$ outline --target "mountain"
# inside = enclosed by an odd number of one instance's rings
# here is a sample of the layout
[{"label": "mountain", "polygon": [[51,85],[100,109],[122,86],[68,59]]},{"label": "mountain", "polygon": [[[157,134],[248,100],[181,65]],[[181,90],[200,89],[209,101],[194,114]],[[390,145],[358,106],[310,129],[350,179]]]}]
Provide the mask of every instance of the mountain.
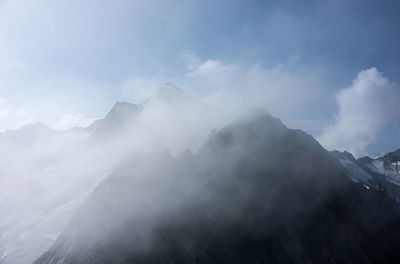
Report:
[{"label": "mountain", "polygon": [[87,128],[64,131],[56,131],[43,124],[31,124],[16,130],[0,133],[0,264],[12,264],[31,263],[50,247],[63,230],[76,210],[98,184],[113,171],[120,162],[135,152],[151,152],[169,149],[175,156],[189,147],[195,150],[205,141],[210,130],[217,127],[216,116],[209,107],[193,99],[171,84],[159,85],[155,92],[143,103],[136,105],[126,102],[117,102],[103,119],[99,119]]},{"label": "mountain", "polygon": [[[186,95],[185,95],[182,90],[170,83],[166,83],[159,85],[153,94],[141,104],[139,105],[132,104],[128,102],[116,102],[112,108],[105,117],[105,118],[94,121],[88,128],[88,130],[93,132],[93,137],[99,140],[104,140],[111,139],[113,133],[121,132],[125,132],[124,130],[130,128],[134,122],[138,119],[141,114],[143,115],[147,108],[154,108],[155,104],[162,109],[163,107],[170,108],[187,106],[195,101]],[[152,111],[156,111],[156,109],[152,109]]]},{"label": "mountain", "polygon": [[40,141],[45,138],[50,138],[55,136],[59,132],[52,129],[42,123],[35,123],[33,124],[29,124],[15,130],[9,130],[0,133],[0,144],[9,144],[24,145],[24,146],[28,145],[32,145]]},{"label": "mountain", "polygon": [[374,175],[372,175],[365,170],[354,157],[352,154],[346,151],[342,152],[336,151],[331,151],[332,155],[336,157],[339,160],[346,170],[347,174],[352,181],[359,183],[361,183],[368,188],[370,187],[374,188],[378,188],[378,183],[377,179],[375,179]]},{"label": "mountain", "polygon": [[368,157],[364,157],[359,159],[360,164],[366,167],[375,173],[385,175],[388,181],[392,182],[400,186],[400,149],[396,150],[398,151],[391,152],[381,157],[374,159]]},{"label": "mountain", "polygon": [[400,206],[383,191],[365,188],[363,183],[356,183],[347,177],[348,171],[334,156],[321,147],[317,141],[302,131],[289,129],[278,120],[264,112],[253,111],[244,117],[217,131],[212,131],[205,144],[196,152],[187,151],[176,157],[165,151],[130,156],[106,179],[99,184],[82,207],[76,213],[66,228],[49,249],[34,264],[67,263],[290,263],[398,263],[400,259],[398,244],[400,237]]},{"label": "mountain", "polygon": [[136,105],[125,102],[117,102],[105,118],[95,121],[88,129],[91,134],[90,141],[94,146],[105,145],[111,148],[109,152],[117,152],[121,154],[120,157],[125,156],[134,151],[156,151],[165,149],[169,149],[174,155],[188,148],[197,149],[204,142],[210,130],[219,126],[222,122],[218,113],[203,103],[194,99],[172,84],[167,83],[158,86],[154,93],[149,96],[143,103]]},{"label": "mountain", "polygon": [[332,155],[336,157],[342,164],[346,168],[347,174],[353,181],[363,183],[368,188],[374,188],[378,190],[383,190],[395,200],[400,201],[400,176],[399,172],[400,166],[400,150],[389,153],[383,156],[374,159],[366,156],[356,160],[351,153],[347,152],[331,151]]},{"label": "mountain", "polygon": [[115,104],[105,117],[105,118],[94,121],[88,128],[89,131],[100,131],[111,128],[115,127],[126,126],[128,122],[139,108],[135,105],[128,102],[116,102]]},{"label": "mountain", "polygon": [[87,170],[76,170],[80,165],[76,157],[81,156],[80,150],[83,142],[87,141],[87,134],[81,131],[57,131],[39,123],[25,126],[19,129],[0,133],[0,263],[13,264],[30,263],[52,244],[54,240],[65,226],[82,197],[80,192],[88,185],[80,179]]}]

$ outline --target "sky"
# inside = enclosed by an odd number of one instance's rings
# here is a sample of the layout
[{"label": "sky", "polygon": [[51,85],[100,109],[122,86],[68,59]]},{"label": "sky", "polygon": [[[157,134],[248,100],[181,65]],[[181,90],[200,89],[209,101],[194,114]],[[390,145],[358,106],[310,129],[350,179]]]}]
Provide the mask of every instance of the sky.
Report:
[{"label": "sky", "polygon": [[146,1],[124,0],[81,1],[75,0],[0,0],[0,131],[17,128],[32,122],[43,122],[56,129],[68,129],[75,126],[85,126],[97,118],[103,117],[116,101],[142,102],[160,83],[171,82],[187,93],[217,107],[240,110],[253,106],[262,107],[285,122],[288,126],[303,129],[317,138],[328,149],[350,150],[358,156],[368,154],[374,156],[400,148],[400,48],[400,36],[398,29],[400,22],[400,1],[346,0],[298,1],[181,0],[150,0]]}]

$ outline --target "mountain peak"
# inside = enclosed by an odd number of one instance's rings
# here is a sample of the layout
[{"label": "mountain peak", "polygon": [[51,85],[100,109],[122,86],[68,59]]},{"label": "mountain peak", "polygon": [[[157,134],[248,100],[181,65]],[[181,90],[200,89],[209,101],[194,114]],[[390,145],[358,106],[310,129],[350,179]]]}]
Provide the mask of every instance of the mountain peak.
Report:
[{"label": "mountain peak", "polygon": [[397,150],[392,152],[390,152],[383,156],[383,159],[386,159],[391,162],[396,162],[400,161],[400,149]]},{"label": "mountain peak", "polygon": [[135,107],[136,105],[133,104],[125,101],[118,101],[116,102],[115,102],[114,106],[113,106],[111,111],[116,109],[127,108]]},{"label": "mountain peak", "polygon": [[173,84],[168,82],[160,84],[159,84],[157,88],[157,94],[162,95],[179,94],[183,94],[183,91],[179,88]]},{"label": "mountain peak", "polygon": [[282,127],[284,126],[280,119],[273,117],[269,112],[265,110],[260,108],[252,107],[244,112],[241,116],[237,121],[237,122],[242,123],[263,123],[268,122],[266,123],[272,124],[278,127]]},{"label": "mountain peak", "polygon": [[155,93],[149,98],[156,99],[166,101],[168,102],[177,100],[185,96],[184,92],[179,88],[176,86],[172,84],[167,82],[168,83],[159,84],[157,87]]},{"label": "mountain peak", "polygon": [[106,119],[111,118],[119,118],[124,115],[129,114],[133,111],[136,110],[137,106],[131,103],[122,101],[117,101],[112,108],[108,114],[107,113]]},{"label": "mountain peak", "polygon": [[329,152],[338,159],[341,160],[346,160],[354,162],[358,162],[357,161],[354,157],[350,152],[346,151],[341,152],[337,150],[334,150]]},{"label": "mountain peak", "polygon": [[112,127],[116,125],[116,123],[122,122],[136,112],[138,106],[134,104],[127,102],[121,101],[117,101],[105,117],[105,118],[94,121],[89,127],[90,130],[96,130],[102,128],[108,127]]}]

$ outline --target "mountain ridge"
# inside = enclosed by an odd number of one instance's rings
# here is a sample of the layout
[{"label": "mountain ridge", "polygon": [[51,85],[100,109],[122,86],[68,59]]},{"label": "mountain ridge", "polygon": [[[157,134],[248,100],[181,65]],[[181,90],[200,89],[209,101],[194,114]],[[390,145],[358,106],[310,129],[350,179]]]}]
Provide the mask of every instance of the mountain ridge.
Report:
[{"label": "mountain ridge", "polygon": [[[400,206],[380,190],[367,189],[349,179],[344,168],[335,157],[321,147],[315,139],[302,131],[289,129],[278,120],[267,114],[257,115],[247,116],[219,130],[214,130],[200,150],[192,155],[175,158],[168,154],[149,154],[128,159],[123,167],[99,185],[92,196],[52,247],[37,260],[34,264],[69,263],[219,263],[305,263],[365,263],[399,261],[400,255],[394,246],[400,237],[400,226],[396,222],[400,216]],[[139,191],[142,185],[147,187],[146,192]],[[80,249],[80,241],[84,241],[84,249]]]}]

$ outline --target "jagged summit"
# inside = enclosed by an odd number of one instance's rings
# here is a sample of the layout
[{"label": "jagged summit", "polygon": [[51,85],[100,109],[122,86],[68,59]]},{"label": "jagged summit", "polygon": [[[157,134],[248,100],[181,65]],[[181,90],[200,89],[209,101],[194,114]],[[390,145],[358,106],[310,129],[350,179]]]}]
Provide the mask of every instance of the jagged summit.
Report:
[{"label": "jagged summit", "polygon": [[129,102],[123,101],[117,101],[108,113],[103,119],[96,120],[89,126],[89,130],[96,130],[106,128],[110,129],[111,127],[115,127],[119,124],[124,123],[129,123],[131,120],[131,118],[147,107],[153,103],[157,103],[157,104],[161,102],[169,104],[172,103],[180,103],[191,102],[182,90],[176,86],[170,83],[162,83],[164,84],[159,84],[154,93],[147,98],[144,102],[138,105]]},{"label": "jagged summit", "polygon": [[400,172],[400,166],[399,157],[400,151],[398,150],[374,159],[366,156],[356,159],[348,152],[331,151],[331,154],[339,160],[346,169],[348,177],[356,182],[360,182],[369,188],[372,188],[377,190],[384,191],[391,197],[397,201],[400,201],[400,182],[399,178]]},{"label": "jagged summit", "polygon": [[167,102],[172,102],[186,99],[187,95],[179,88],[173,84],[171,83],[166,82],[158,85],[155,91],[149,98],[150,102],[152,100],[159,100]]},{"label": "jagged summit", "polygon": [[388,176],[392,176],[393,178],[392,180],[398,182],[396,183],[400,184],[400,181],[397,179],[400,174],[400,149],[397,150],[392,152],[390,152],[385,155],[384,156],[373,159],[369,157],[363,157],[359,159],[358,160],[361,164],[378,173]]},{"label": "jagged summit", "polygon": [[372,158],[368,156],[364,156],[358,159],[357,160],[365,164],[371,163],[371,162],[375,160],[379,160],[388,162],[393,163],[399,161],[400,161],[400,149],[398,149],[396,150],[388,153],[383,156],[375,158]]},{"label": "jagged summit", "polygon": [[158,85],[156,90],[157,94],[162,95],[179,94],[183,94],[183,91],[179,88],[173,84],[168,82],[166,82]]},{"label": "jagged summit", "polygon": [[210,130],[216,127],[218,113],[212,112],[207,105],[188,96],[177,87],[171,84],[167,83],[158,86],[150,97],[142,103],[135,105],[128,102],[117,102],[107,115],[102,119],[95,121],[88,129],[90,133],[90,142],[96,142],[102,144],[107,144],[111,142],[127,150],[132,147],[145,149],[164,148],[169,148],[172,152],[179,151],[187,147],[199,147],[201,143],[205,140]]},{"label": "jagged summit", "polygon": [[261,108],[253,107],[245,111],[238,120],[237,122],[257,122],[263,120],[263,121],[267,121],[271,123],[275,123],[276,125],[283,126],[283,124],[279,118],[276,118],[272,116],[269,112]]},{"label": "jagged summit", "polygon": [[105,118],[107,119],[110,118],[120,118],[123,116],[131,114],[131,113],[137,109],[137,105],[127,102],[121,101],[117,101],[112,108]]},{"label": "jagged summit", "polygon": [[380,182],[376,179],[362,167],[359,163],[350,152],[345,151],[341,152],[336,150],[330,152],[343,166],[346,170],[346,172],[349,178],[353,181],[357,183],[360,183],[369,188],[376,188]]},{"label": "jagged summit", "polygon": [[400,160],[400,149],[397,150],[389,153],[388,153],[382,157],[384,158],[382,159],[385,159],[390,162],[394,163],[395,162],[399,162]]},{"label": "jagged summit", "polygon": [[350,152],[346,151],[341,152],[337,150],[332,150],[334,151],[330,151],[332,152],[330,153],[338,159],[349,160],[349,161],[356,162],[356,160],[352,154]]},{"label": "jagged summit", "polygon": [[132,116],[137,110],[138,106],[134,104],[127,102],[121,101],[117,101],[108,113],[103,119],[99,119],[93,122],[88,128],[89,130],[94,131],[101,130],[107,128],[111,128],[120,125]]},{"label": "jagged summit", "polygon": [[34,264],[63,263],[67,264],[92,263],[241,263],[399,263],[400,256],[396,246],[400,237],[399,217],[400,207],[383,192],[366,188],[349,180],[342,165],[335,159],[310,136],[300,130],[289,129],[265,112],[257,111],[255,115],[233,122],[228,126],[214,132],[200,150],[190,155],[177,157],[151,153],[130,158],[96,188],[87,202],[83,205],[57,240]]}]

